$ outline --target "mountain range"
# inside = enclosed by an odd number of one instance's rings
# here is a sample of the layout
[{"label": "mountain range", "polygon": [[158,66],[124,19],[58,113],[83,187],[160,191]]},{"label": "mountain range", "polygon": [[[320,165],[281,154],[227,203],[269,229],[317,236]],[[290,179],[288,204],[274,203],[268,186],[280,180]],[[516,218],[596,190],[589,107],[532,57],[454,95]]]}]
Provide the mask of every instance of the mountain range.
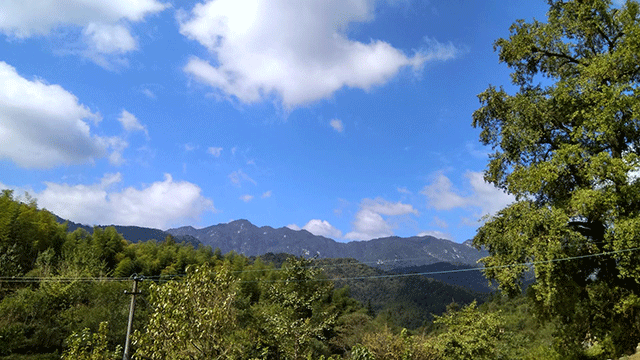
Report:
[{"label": "mountain range", "polygon": [[388,237],[364,241],[355,241],[343,243],[321,236],[315,235],[305,230],[294,230],[286,227],[274,228],[268,226],[258,227],[247,220],[237,220],[231,222],[198,229],[188,226],[170,229],[166,232],[178,238],[188,236],[196,239],[203,244],[220,249],[223,254],[232,251],[249,256],[256,256],[268,253],[285,253],[301,256],[316,256],[320,258],[352,258],[369,265],[388,270],[434,264],[440,262],[476,266],[479,259],[489,255],[484,249],[480,251],[471,246],[470,241],[460,244],[430,236],[418,236],[406,238],[396,237]]},{"label": "mountain range", "polygon": [[[159,229],[135,226],[109,225],[95,225],[99,228],[114,227],[117,232],[127,240],[135,243],[153,240],[160,241],[164,240],[168,236],[172,236],[179,242],[185,242],[197,247],[202,244],[197,239],[190,236],[174,236],[164,231]],[[93,226],[76,223],[62,218],[54,214],[55,218],[58,223],[67,223],[67,232],[72,232],[80,228],[90,233],[93,233]]]},{"label": "mountain range", "polygon": [[[489,255],[486,250],[478,250],[471,246],[471,240],[460,244],[431,236],[418,236],[403,238],[394,236],[363,241],[354,241],[346,243],[338,242],[332,239],[313,234],[305,230],[294,230],[286,227],[274,228],[269,226],[257,227],[247,220],[242,219],[227,223],[223,223],[199,229],[189,226],[169,229],[165,231],[158,229],[134,226],[110,225],[128,241],[137,242],[152,240],[161,241],[170,235],[180,242],[187,242],[196,247],[200,244],[220,249],[223,254],[232,251],[248,256],[257,256],[269,253],[285,253],[300,256],[324,258],[352,258],[366,264],[388,271],[405,268],[445,263],[476,267],[479,259]],[[75,223],[56,216],[59,223],[66,222],[68,231],[73,231],[81,227],[90,233],[93,229],[91,226]],[[100,225],[101,229],[106,225]]]},{"label": "mountain range", "polygon": [[[488,255],[488,251],[475,249],[469,240],[461,244],[431,236],[418,236],[406,238],[396,237],[388,237],[364,241],[340,242],[302,230],[294,230],[286,227],[274,228],[268,226],[258,227],[243,219],[198,229],[188,226],[164,230],[143,227],[112,225],[124,238],[131,242],[162,241],[168,236],[173,236],[176,241],[189,243],[195,247],[202,245],[218,248],[224,254],[232,251],[249,257],[270,254],[287,254],[324,259],[352,258],[360,263],[388,272],[397,273],[434,273],[427,276],[446,283],[465,287],[474,291],[484,293],[492,291],[482,273],[478,271],[466,271],[465,269],[475,268],[479,259]],[[67,230],[72,231],[81,228],[89,232],[93,232],[93,227],[76,223],[57,217],[58,222],[67,224]],[[108,226],[101,225],[96,227],[104,228]]]}]

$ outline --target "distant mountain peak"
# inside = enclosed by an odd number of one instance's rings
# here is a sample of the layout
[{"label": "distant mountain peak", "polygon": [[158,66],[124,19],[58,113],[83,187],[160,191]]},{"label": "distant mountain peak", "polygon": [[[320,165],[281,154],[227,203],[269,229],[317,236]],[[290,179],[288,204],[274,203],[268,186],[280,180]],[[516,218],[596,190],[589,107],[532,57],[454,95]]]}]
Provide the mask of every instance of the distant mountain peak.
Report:
[{"label": "distant mountain peak", "polygon": [[192,226],[188,225],[189,226],[184,226],[172,229],[173,230],[188,230],[193,231],[198,230]]},{"label": "distant mountain peak", "polygon": [[229,225],[239,227],[244,228],[242,227],[253,228],[257,228],[257,226],[253,224],[248,220],[244,219],[237,219],[239,220],[235,220],[228,223],[226,224]]}]

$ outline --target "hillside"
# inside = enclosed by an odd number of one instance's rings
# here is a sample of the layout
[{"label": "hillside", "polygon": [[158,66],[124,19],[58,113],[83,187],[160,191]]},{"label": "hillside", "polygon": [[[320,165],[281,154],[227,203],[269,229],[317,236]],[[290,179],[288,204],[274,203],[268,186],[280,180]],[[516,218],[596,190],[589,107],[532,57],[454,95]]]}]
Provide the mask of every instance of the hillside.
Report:
[{"label": "hillside", "polygon": [[394,272],[403,274],[422,273],[430,273],[427,277],[452,285],[460,286],[476,292],[486,293],[494,291],[496,289],[489,286],[489,282],[483,274],[477,267],[466,265],[457,265],[444,262],[440,262],[434,264],[401,268],[396,268]]},{"label": "hillside", "polygon": [[[322,268],[328,279],[343,279],[334,281],[335,288],[349,287],[350,296],[359,301],[387,322],[397,326],[412,329],[418,328],[432,319],[432,315],[439,315],[445,312],[448,305],[454,302],[461,305],[465,305],[477,300],[480,304],[487,298],[488,294],[473,291],[463,287],[449,284],[443,281],[436,280],[431,277],[418,275],[402,276],[398,273],[384,271],[361,263],[353,259],[318,259],[315,265]],[[259,257],[266,263],[272,263],[276,267],[280,267],[290,255],[269,253]]]}]

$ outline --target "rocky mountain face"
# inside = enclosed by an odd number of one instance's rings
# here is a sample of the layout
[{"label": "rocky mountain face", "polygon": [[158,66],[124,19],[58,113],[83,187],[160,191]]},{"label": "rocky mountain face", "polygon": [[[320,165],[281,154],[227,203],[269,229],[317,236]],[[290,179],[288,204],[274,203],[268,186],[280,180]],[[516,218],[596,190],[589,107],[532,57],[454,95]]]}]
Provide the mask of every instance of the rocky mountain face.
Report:
[{"label": "rocky mountain face", "polygon": [[476,266],[477,260],[489,254],[485,251],[478,251],[467,242],[460,244],[430,236],[404,238],[392,237],[343,243],[324,237],[314,235],[305,230],[296,231],[285,227],[275,229],[268,226],[258,227],[246,220],[239,220],[228,223],[215,225],[200,229],[189,226],[166,230],[177,238],[191,236],[203,244],[220,249],[223,254],[232,250],[247,256],[254,256],[270,253],[286,253],[295,255],[314,256],[321,258],[352,258],[369,265],[388,270],[405,267],[426,265],[443,262]]}]

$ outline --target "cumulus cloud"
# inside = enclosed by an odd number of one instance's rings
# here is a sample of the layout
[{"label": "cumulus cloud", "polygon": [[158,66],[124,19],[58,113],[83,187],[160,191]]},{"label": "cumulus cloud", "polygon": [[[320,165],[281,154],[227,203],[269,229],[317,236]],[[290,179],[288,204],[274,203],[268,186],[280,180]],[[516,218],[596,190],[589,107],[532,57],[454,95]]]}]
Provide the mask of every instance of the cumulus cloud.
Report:
[{"label": "cumulus cloud", "polygon": [[100,115],[79,102],[77,97],[60,86],[48,84],[40,80],[28,80],[19,75],[14,67],[0,61],[0,145],[0,158],[9,159],[22,167],[31,168],[50,168],[61,165],[85,163],[106,156],[111,148],[113,157],[121,157],[122,150],[127,146],[126,142],[119,138],[100,137],[92,134],[89,122],[96,124],[101,120]]},{"label": "cumulus cloud", "polygon": [[148,15],[160,12],[170,6],[155,0],[106,0],[98,1],[71,0],[62,2],[50,1],[0,1],[0,32],[18,38],[26,38],[38,35],[48,35],[52,30],[62,27],[69,26],[82,28],[82,39],[85,43],[86,47],[81,54],[91,59],[99,65],[107,68],[111,68],[111,60],[123,62],[118,56],[137,49],[137,43],[126,24],[141,21]]},{"label": "cumulus cloud", "polygon": [[421,193],[427,197],[429,205],[437,210],[450,210],[456,208],[461,208],[474,210],[478,212],[478,217],[493,214],[513,202],[515,198],[485,181],[481,172],[470,172],[465,173],[465,176],[471,189],[470,193],[466,195],[461,195],[461,191],[453,187],[451,180],[442,173],[439,173],[431,184],[424,187]]},{"label": "cumulus cloud", "polygon": [[247,194],[240,196],[240,200],[244,201],[246,203],[250,202],[254,197],[251,195]]},{"label": "cumulus cloud", "polygon": [[148,132],[145,126],[141,124],[137,118],[134,115],[123,109],[122,113],[118,119],[125,131],[130,132],[139,131],[144,132],[148,137]]},{"label": "cumulus cloud", "polygon": [[223,149],[222,147],[209,147],[207,151],[207,153],[208,153],[216,158],[220,156]]},{"label": "cumulus cloud", "polygon": [[230,180],[235,186],[240,187],[241,187],[242,183],[247,182],[257,185],[257,182],[251,178],[245,173],[241,170],[238,170],[233,172],[228,176]]},{"label": "cumulus cloud", "polygon": [[344,129],[344,127],[342,121],[338,119],[332,119],[330,122],[330,126],[336,131],[340,133],[342,133]]},{"label": "cumulus cloud", "polygon": [[368,240],[376,238],[386,237],[394,235],[393,228],[382,215],[389,216],[396,216],[412,214],[418,216],[418,211],[409,204],[404,204],[400,202],[392,203],[380,198],[374,199],[365,199],[361,201],[360,208],[356,214],[352,226],[352,231],[346,234],[345,238],[351,240]]},{"label": "cumulus cloud", "polygon": [[170,226],[180,224],[186,221],[197,219],[204,211],[215,211],[212,201],[203,196],[201,188],[192,183],[184,181],[174,181],[171,175],[165,174],[164,180],[155,182],[141,188],[127,187],[120,190],[115,188],[123,181],[120,173],[104,175],[99,183],[87,185],[73,185],[45,182],[46,187],[42,192],[33,194],[39,205],[66,219],[85,224],[112,224],[141,226],[165,229]]},{"label": "cumulus cloud", "polygon": [[315,235],[322,236],[335,239],[338,239],[342,237],[342,232],[338,229],[334,227],[326,220],[312,219],[305,225],[304,225],[302,229],[306,230]]},{"label": "cumulus cloud", "polygon": [[264,192],[261,197],[264,199],[265,198],[270,198],[272,195],[272,191],[270,190],[265,192]]},{"label": "cumulus cloud", "polygon": [[297,231],[301,230],[301,229],[298,225],[294,224],[290,224],[286,226],[288,228],[292,230]]},{"label": "cumulus cloud", "polygon": [[336,91],[344,87],[367,89],[386,83],[403,68],[410,67],[417,71],[421,69],[426,61],[447,60],[457,55],[458,51],[452,44],[441,44],[433,39],[425,38],[425,48],[409,55],[384,41],[374,39],[367,43],[350,40],[346,34],[350,23],[373,22],[376,2],[371,0],[292,1],[288,0],[216,0],[196,4],[190,12],[181,12],[178,17],[181,34],[196,41],[209,50],[212,61],[193,56],[183,70],[195,79],[216,89],[225,96],[234,97],[244,103],[255,103],[275,95],[288,108],[294,107],[329,97]]}]

